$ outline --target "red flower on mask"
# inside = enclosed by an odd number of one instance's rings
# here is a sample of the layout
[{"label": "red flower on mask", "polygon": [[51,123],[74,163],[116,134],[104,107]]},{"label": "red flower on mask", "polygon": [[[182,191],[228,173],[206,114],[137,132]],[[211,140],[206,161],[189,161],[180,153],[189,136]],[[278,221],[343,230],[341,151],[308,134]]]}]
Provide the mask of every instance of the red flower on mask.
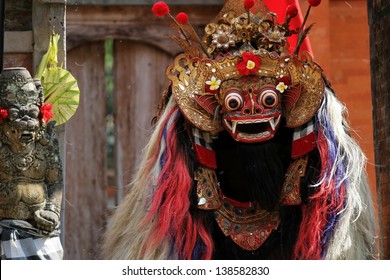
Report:
[{"label": "red flower on mask", "polygon": [[244,52],[242,55],[243,60],[239,63],[236,66],[236,67],[240,74],[245,76],[256,73],[258,72],[261,62],[261,58],[257,56],[250,52]]},{"label": "red flower on mask", "polygon": [[54,116],[54,113],[52,111],[52,104],[48,103],[41,106],[40,111],[42,118],[46,123],[48,123],[50,119]]}]

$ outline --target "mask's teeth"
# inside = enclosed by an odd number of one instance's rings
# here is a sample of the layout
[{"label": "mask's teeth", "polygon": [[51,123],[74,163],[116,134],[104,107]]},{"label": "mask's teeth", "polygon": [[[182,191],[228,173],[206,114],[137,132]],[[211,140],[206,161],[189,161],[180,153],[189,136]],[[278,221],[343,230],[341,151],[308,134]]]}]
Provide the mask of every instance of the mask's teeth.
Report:
[{"label": "mask's teeth", "polygon": [[275,124],[274,120],[276,119],[271,119],[270,118],[269,123],[273,131],[275,130]]},{"label": "mask's teeth", "polygon": [[281,119],[281,115],[279,115],[275,122],[275,126],[277,126],[279,123]]},{"label": "mask's teeth", "polygon": [[237,126],[237,121],[232,121],[232,133],[235,134]]},{"label": "mask's teeth", "polygon": [[273,131],[274,131],[276,126],[279,124],[281,117],[281,115],[279,115],[276,119],[274,118],[269,120],[269,123]]}]

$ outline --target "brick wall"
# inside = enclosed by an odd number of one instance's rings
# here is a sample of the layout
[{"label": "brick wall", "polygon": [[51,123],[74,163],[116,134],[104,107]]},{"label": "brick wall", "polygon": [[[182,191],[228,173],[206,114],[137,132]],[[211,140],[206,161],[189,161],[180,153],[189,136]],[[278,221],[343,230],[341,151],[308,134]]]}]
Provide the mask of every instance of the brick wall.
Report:
[{"label": "brick wall", "polygon": [[386,259],[390,259],[390,243],[388,238],[390,235],[390,141],[390,75],[389,67],[390,63],[390,48],[389,44],[390,24],[390,2],[387,0],[372,0],[368,2],[368,10],[370,29],[371,61],[372,93],[374,133],[377,183],[378,211],[380,222],[380,226],[381,240],[380,244],[382,258]]},{"label": "brick wall", "polygon": [[[367,4],[366,0],[351,0],[347,1],[335,0],[330,0],[326,1],[322,1],[320,6],[313,9],[309,19],[309,23],[315,23],[310,35],[310,39],[315,57],[315,60],[323,67],[325,74],[330,81],[338,97],[346,106],[348,110],[348,117],[351,125],[354,131],[353,136],[359,143],[368,158],[367,170],[371,187],[374,194],[376,190],[374,150],[373,135],[371,93],[370,68],[369,31],[367,16]],[[303,12],[306,12],[307,0],[300,0]]]}]

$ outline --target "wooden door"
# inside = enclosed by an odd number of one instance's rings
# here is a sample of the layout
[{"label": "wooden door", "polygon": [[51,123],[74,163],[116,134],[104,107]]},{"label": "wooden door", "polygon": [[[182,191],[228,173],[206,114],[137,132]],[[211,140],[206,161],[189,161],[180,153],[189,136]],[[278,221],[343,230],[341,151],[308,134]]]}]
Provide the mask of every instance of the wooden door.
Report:
[{"label": "wooden door", "polygon": [[158,102],[163,91],[167,84],[167,80],[165,76],[165,69],[172,60],[171,56],[155,47],[144,43],[137,43],[130,41],[118,40],[114,42],[114,52],[115,56],[114,65],[114,76],[115,92],[114,96],[115,128],[115,151],[117,198],[119,203],[126,191],[122,188],[130,183],[139,162],[143,150],[147,142],[151,132],[151,122],[156,112]]},{"label": "wooden door", "polygon": [[76,78],[81,92],[79,108],[76,113],[66,124],[65,148],[66,152],[65,176],[65,197],[64,206],[65,214],[64,237],[65,259],[95,259],[97,254],[100,235],[104,227],[106,220],[105,214],[107,197],[106,193],[106,156],[105,105],[106,99],[105,95],[104,48],[104,42],[97,42],[81,46],[68,52],[68,68]]},{"label": "wooden door", "polygon": [[105,81],[105,49],[103,41],[85,44],[68,51],[68,68],[77,79],[81,93],[80,105],[75,115],[66,125],[65,208],[64,242],[65,252],[65,259],[99,259],[99,246],[106,223],[109,217],[108,203],[114,199],[108,196],[107,174],[114,174],[113,187],[118,203],[125,193],[124,189],[131,181],[144,148],[151,132],[151,121],[155,115],[158,102],[167,82],[165,75],[165,69],[172,60],[171,56],[158,48],[144,43],[121,40],[114,40],[113,55],[114,59],[112,73],[114,85],[113,96],[108,99],[114,102],[113,118],[115,143],[114,148],[114,170],[107,170],[107,144],[106,121],[108,117],[106,110],[107,99]]}]

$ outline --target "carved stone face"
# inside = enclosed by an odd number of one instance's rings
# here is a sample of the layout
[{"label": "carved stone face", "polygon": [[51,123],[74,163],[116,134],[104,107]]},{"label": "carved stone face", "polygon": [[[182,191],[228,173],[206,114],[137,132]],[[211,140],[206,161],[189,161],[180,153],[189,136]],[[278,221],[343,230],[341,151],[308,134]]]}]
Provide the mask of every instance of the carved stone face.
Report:
[{"label": "carved stone face", "polygon": [[280,94],[273,85],[274,81],[271,79],[260,79],[260,77],[251,76],[241,78],[238,80],[228,80],[222,84],[220,94],[222,106],[221,112],[222,116],[222,121],[225,128],[236,141],[248,143],[257,143],[267,141],[273,137],[279,127],[282,113],[281,98]]},{"label": "carved stone face", "polygon": [[16,147],[24,147],[36,141],[40,126],[39,116],[40,112],[39,107],[32,104],[33,105],[22,106],[18,108],[16,107],[12,107],[8,109],[8,117],[9,121],[3,124],[3,131],[6,137],[9,144],[16,145]]}]

